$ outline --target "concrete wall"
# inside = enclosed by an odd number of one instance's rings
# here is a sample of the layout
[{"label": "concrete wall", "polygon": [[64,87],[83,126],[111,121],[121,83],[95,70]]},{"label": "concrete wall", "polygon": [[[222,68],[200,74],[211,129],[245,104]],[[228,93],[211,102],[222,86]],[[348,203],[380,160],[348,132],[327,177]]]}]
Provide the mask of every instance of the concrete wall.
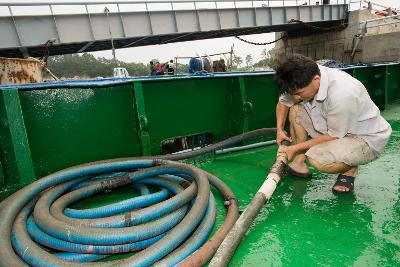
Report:
[{"label": "concrete wall", "polygon": [[[400,20],[390,19],[367,23],[373,28],[368,28],[367,32],[361,38],[353,56],[352,52],[357,42],[357,37],[362,31],[361,22],[378,17],[376,16],[365,9],[365,10],[354,11],[349,13],[349,25],[343,30],[320,33],[299,37],[290,37],[277,42],[275,47],[270,53],[275,57],[283,54],[298,53],[303,54],[316,60],[323,59],[334,59],[339,60],[345,63],[356,63],[361,62],[366,63],[388,61],[396,61],[400,60]],[[381,25],[391,21],[395,21],[398,23],[387,25]],[[277,33],[275,38],[279,38],[285,33]]]}]

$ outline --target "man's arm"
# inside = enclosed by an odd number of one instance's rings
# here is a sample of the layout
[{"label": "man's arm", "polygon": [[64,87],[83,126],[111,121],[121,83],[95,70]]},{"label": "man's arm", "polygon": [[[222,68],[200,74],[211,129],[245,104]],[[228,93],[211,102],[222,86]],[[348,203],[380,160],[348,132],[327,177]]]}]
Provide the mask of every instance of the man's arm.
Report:
[{"label": "man's arm", "polygon": [[322,143],[336,139],[338,138],[334,137],[333,137],[327,134],[323,134],[325,135],[321,135],[306,141],[292,146],[296,150],[300,152],[303,152],[316,145]]},{"label": "man's arm", "polygon": [[283,140],[287,140],[291,142],[291,140],[286,134],[284,131],[285,124],[289,110],[289,107],[279,102],[278,103],[276,107],[276,119],[277,125],[276,123],[277,132],[276,137],[276,141],[279,145]]},{"label": "man's arm", "polygon": [[298,144],[290,146],[285,147],[281,147],[279,148],[279,152],[283,152],[287,154],[289,160],[293,159],[297,154],[303,153],[307,150],[316,145],[322,143],[337,139],[336,137],[333,137],[327,134],[325,134],[314,138]]}]

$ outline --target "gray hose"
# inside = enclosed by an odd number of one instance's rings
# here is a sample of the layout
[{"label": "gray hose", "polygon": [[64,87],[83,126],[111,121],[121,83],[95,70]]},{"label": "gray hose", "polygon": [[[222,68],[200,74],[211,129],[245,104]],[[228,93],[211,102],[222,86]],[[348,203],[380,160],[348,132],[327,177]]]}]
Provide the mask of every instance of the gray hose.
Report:
[{"label": "gray hose", "polygon": [[156,157],[169,160],[178,160],[192,158],[202,154],[208,153],[228,146],[234,144],[238,143],[245,140],[270,134],[276,134],[276,128],[263,128],[244,133],[224,140],[218,143],[207,146],[197,150],[178,154],[172,154],[160,156]]},{"label": "gray hose", "polygon": [[[224,240],[208,266],[213,267],[228,266],[230,260],[234,254],[237,247],[240,243],[255,218],[263,206],[270,198],[282,176],[287,162],[287,157],[285,153],[278,153],[277,158],[270,171],[266,179],[261,187],[245,210],[241,215]],[[289,145],[289,141],[284,141],[281,145]]]}]

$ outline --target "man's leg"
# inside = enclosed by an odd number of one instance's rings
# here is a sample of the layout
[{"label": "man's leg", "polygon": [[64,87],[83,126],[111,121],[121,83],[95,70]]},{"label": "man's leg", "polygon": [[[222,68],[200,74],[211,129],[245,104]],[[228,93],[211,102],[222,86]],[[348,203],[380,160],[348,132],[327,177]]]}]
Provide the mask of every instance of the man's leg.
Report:
[{"label": "man's leg", "polygon": [[[339,176],[335,184],[332,189],[337,192],[348,192],[354,185],[354,178],[357,174],[358,170],[358,166],[368,163],[376,159],[376,155],[366,142],[362,138],[347,136],[346,137],[319,144],[309,149],[306,153],[307,158],[310,164],[315,168],[324,173],[339,174]],[[342,180],[347,180],[351,182],[345,182]]]},{"label": "man's leg", "polygon": [[[293,105],[290,109],[289,114],[290,130],[290,134],[293,141],[296,144],[304,142],[307,140],[308,134],[306,130],[298,123],[296,118],[300,108],[304,108],[299,105]],[[306,158],[305,154],[298,154],[289,165],[294,171],[301,173],[310,173],[309,169],[306,163]]]},{"label": "man's leg", "polygon": [[[357,175],[358,171],[358,167],[356,167],[350,166],[342,162],[338,163],[324,164],[322,164],[317,161],[312,159],[313,158],[308,158],[309,163],[315,168],[321,172],[325,173],[334,174],[340,174],[348,176],[354,177]],[[336,185],[332,187],[335,191],[346,192],[349,190],[348,187],[340,185]]]}]

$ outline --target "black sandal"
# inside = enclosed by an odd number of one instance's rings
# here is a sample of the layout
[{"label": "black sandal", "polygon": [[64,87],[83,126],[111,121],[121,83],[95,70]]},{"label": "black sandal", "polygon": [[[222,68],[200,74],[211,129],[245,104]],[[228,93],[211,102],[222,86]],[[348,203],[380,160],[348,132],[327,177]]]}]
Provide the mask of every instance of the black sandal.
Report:
[{"label": "black sandal", "polygon": [[[342,174],[339,174],[335,183],[332,188],[332,192],[340,194],[353,192],[354,188],[354,183],[355,177],[351,176],[347,176]],[[349,190],[347,191],[340,191],[333,188],[336,186],[343,186],[347,188]]]},{"label": "black sandal", "polygon": [[296,177],[304,179],[310,179],[312,178],[312,174],[310,172],[306,173],[301,173],[294,170],[288,165],[287,165],[284,172],[284,176]]}]

